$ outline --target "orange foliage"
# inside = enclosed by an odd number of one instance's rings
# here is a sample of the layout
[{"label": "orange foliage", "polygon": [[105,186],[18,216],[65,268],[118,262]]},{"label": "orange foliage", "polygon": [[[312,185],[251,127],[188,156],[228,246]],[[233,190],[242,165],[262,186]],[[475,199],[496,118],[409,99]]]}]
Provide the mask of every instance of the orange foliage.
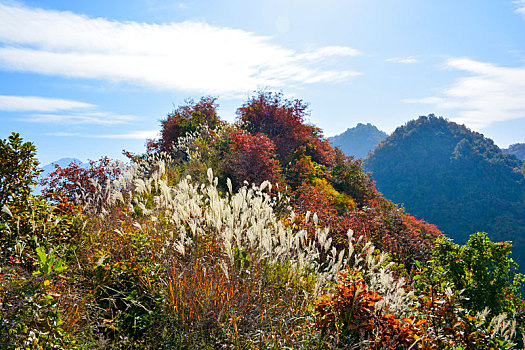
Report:
[{"label": "orange foliage", "polygon": [[378,293],[369,290],[359,271],[340,272],[340,278],[331,295],[323,295],[318,301],[315,307],[316,313],[316,319],[315,326],[326,334],[335,338],[338,343],[343,344],[354,338],[354,340],[363,339],[370,339],[369,349],[405,349],[409,347],[425,335],[425,328],[426,320],[413,317],[396,318],[390,314],[384,314],[381,309],[377,309],[376,304],[383,299]]}]

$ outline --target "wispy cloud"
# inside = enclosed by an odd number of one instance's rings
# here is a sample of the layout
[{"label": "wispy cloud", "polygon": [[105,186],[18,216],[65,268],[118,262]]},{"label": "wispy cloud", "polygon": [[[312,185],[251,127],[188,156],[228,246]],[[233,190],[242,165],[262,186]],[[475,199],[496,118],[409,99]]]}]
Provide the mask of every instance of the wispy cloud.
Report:
[{"label": "wispy cloud", "polygon": [[512,2],[517,5],[517,7],[514,12],[520,15],[525,19],[525,0],[517,0]]},{"label": "wispy cloud", "polygon": [[25,116],[17,119],[20,121],[39,123],[48,123],[71,124],[87,124],[110,125],[124,124],[136,119],[136,117],[127,115],[120,115],[111,113],[99,112],[92,113],[59,114],[36,114]]},{"label": "wispy cloud", "polygon": [[95,138],[118,139],[153,139],[158,137],[158,130],[141,130],[139,131],[132,131],[127,133],[117,134],[96,134],[98,135],[91,134],[87,134],[73,133],[63,132],[47,133],[46,136],[67,137],[78,137]]},{"label": "wispy cloud", "polygon": [[404,102],[432,104],[441,109],[449,109],[457,111],[457,116],[449,118],[474,128],[482,128],[494,122],[521,118],[525,118],[525,67],[503,67],[489,63],[481,62],[466,58],[457,58],[446,61],[446,67],[453,69],[470,73],[470,76],[459,78],[449,87],[443,90],[440,95],[418,99],[408,99]]},{"label": "wispy cloud", "polygon": [[91,137],[99,138],[118,139],[153,139],[158,137],[159,130],[144,130],[142,131],[133,131],[128,133],[118,134],[96,135],[92,135]]},{"label": "wispy cloud", "polygon": [[326,58],[353,56],[359,54],[358,50],[342,46],[331,46],[305,52],[297,52],[272,43],[270,38],[241,30],[210,25],[202,22],[185,22],[166,24],[153,24],[111,21],[103,18],[93,18],[68,12],[53,11],[0,3],[0,57],[0,68],[69,77],[101,79],[131,83],[160,89],[192,91],[210,93],[232,93],[245,92],[258,87],[279,87],[295,83],[335,82],[357,75],[356,71],[323,68],[323,62]]},{"label": "wispy cloud", "polygon": [[77,133],[63,132],[54,132],[52,133],[45,133],[46,136],[66,137],[74,137],[79,136],[81,135]]},{"label": "wispy cloud", "polygon": [[394,57],[386,59],[387,62],[405,63],[409,64],[412,63],[416,63],[419,61],[413,56],[410,56],[406,57]]},{"label": "wispy cloud", "polygon": [[352,48],[344,46],[328,46],[319,49],[313,50],[309,52],[296,55],[296,59],[302,59],[306,60],[315,61],[323,60],[329,57],[338,57],[353,56],[357,56],[363,54],[359,50]]},{"label": "wispy cloud", "polygon": [[22,112],[27,111],[50,112],[54,112],[66,110],[81,109],[96,107],[94,105],[87,103],[71,100],[30,96],[14,96],[0,95],[0,110],[7,111],[13,111]]},{"label": "wispy cloud", "polygon": [[100,111],[96,111],[98,106],[88,103],[72,100],[34,96],[16,96],[0,95],[0,111],[7,111],[16,113],[16,120],[25,122],[42,123],[73,124],[87,124],[110,125],[124,124],[134,120],[139,119],[135,116],[118,114]]}]

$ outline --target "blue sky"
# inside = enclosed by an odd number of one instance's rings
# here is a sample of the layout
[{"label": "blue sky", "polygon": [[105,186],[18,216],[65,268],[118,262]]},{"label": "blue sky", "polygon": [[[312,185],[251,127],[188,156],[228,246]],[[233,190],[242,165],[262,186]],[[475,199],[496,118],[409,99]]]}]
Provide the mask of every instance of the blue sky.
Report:
[{"label": "blue sky", "polygon": [[289,97],[302,99],[311,104],[310,122],[322,128],[327,136],[338,134],[360,122],[369,122],[388,132],[418,116],[434,113],[463,124],[490,137],[502,147],[525,140],[525,1],[443,0],[383,0],[175,1],[153,0],[129,1],[0,1],[0,137],[5,138],[14,130],[37,145],[39,160],[44,164],[63,157],[97,159],[104,155],[120,159],[122,149],[143,152],[145,140],[156,136],[160,120],[187,99],[208,95],[217,96],[222,119],[234,122],[236,109],[256,89],[281,90]]}]

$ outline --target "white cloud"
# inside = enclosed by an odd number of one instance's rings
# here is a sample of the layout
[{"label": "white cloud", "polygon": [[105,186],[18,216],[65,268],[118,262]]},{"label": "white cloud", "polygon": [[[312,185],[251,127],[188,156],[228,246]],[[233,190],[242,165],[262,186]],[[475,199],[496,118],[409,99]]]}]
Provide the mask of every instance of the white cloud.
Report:
[{"label": "white cloud", "polygon": [[518,0],[512,2],[517,5],[517,7],[514,12],[518,14],[523,16],[524,20],[525,18],[525,0]]},{"label": "white cloud", "polygon": [[432,104],[441,109],[450,109],[457,112],[457,117],[449,117],[454,121],[465,124],[473,128],[482,128],[494,122],[516,119],[525,118],[525,67],[503,67],[466,58],[455,58],[447,61],[445,65],[449,68],[470,73],[470,76],[463,77],[456,80],[453,85],[443,90],[441,95],[419,99],[409,99],[404,102]]},{"label": "white cloud", "polygon": [[0,51],[0,68],[60,76],[101,79],[134,84],[168,90],[179,90],[209,93],[235,93],[249,91],[259,87],[281,87],[288,84],[341,81],[359,73],[347,70],[327,70],[322,68],[322,61],[330,57],[353,56],[360,53],[356,50],[348,47],[332,46],[301,53],[271,43],[271,39],[241,30],[214,26],[199,22],[185,22],[166,24],[153,24],[111,21],[103,18],[93,18],[68,12],[61,12],[10,5],[0,4]]},{"label": "white cloud", "polygon": [[12,96],[0,95],[0,110],[7,111],[14,111],[19,112],[28,111],[51,112],[66,110],[90,108],[95,107],[94,105],[87,103],[71,100],[48,98],[33,96]]},{"label": "white cloud", "polygon": [[412,63],[416,63],[419,61],[413,56],[410,56],[406,57],[394,57],[386,59],[387,62],[405,63],[409,64]]},{"label": "white cloud", "polygon": [[35,114],[19,118],[20,121],[39,123],[48,123],[71,124],[87,124],[110,125],[124,124],[138,118],[132,116],[101,112],[93,112],[95,113],[55,114]]}]

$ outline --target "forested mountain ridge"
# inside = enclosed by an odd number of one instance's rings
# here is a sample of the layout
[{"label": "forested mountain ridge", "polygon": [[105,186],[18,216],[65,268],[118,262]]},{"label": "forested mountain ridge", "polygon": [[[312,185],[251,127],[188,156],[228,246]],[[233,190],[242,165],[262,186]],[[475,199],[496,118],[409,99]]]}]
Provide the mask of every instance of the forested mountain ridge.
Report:
[{"label": "forested mountain ridge", "polygon": [[523,165],[523,161],[503,152],[489,139],[462,126],[431,114],[409,122],[399,128],[372,151],[365,161],[365,168],[372,173],[378,189],[388,198],[398,203],[403,203],[410,212],[435,224],[446,234],[460,243],[464,243],[470,234],[480,231],[489,232],[490,237],[497,241],[514,241],[514,256],[523,263],[525,256],[525,177],[518,171]]},{"label": "forested mountain ridge", "polygon": [[328,138],[333,145],[338,147],[348,156],[353,156],[356,158],[365,158],[367,155],[380,141],[388,136],[388,134],[380,130],[375,126],[369,123],[366,124],[358,123],[355,127],[349,128],[341,134]]}]

